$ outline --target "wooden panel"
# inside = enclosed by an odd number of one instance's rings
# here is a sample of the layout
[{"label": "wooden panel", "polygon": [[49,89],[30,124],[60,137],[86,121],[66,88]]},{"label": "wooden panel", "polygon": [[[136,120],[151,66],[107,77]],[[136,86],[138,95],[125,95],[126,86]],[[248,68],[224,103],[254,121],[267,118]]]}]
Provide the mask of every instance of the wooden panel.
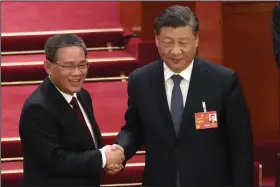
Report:
[{"label": "wooden panel", "polygon": [[121,1],[120,4],[120,21],[124,28],[129,29],[127,30],[139,32],[141,28],[141,20],[142,12],[141,14],[142,8],[142,3],[139,1],[131,2]]},{"label": "wooden panel", "polygon": [[200,24],[199,41],[199,45],[198,50],[199,56],[214,63],[218,64],[222,64],[222,28],[221,24],[222,8],[222,3],[220,2],[196,2],[196,6],[195,11],[198,17]]},{"label": "wooden panel", "polygon": [[172,5],[178,5],[189,6],[194,12],[195,8],[195,2],[188,2],[184,1],[180,2],[173,1],[165,2],[148,2],[144,1],[146,2],[141,2],[142,4],[142,13],[141,28],[142,26],[141,34],[140,38],[143,40],[154,40],[155,36],[154,35],[154,24],[155,18],[159,16],[160,12]]},{"label": "wooden panel", "polygon": [[238,72],[250,110],[252,121],[255,140],[265,140],[276,139],[278,138],[279,120],[279,81],[277,68],[274,60],[272,48],[272,40],[271,21],[272,9],[276,3],[258,2],[247,2],[245,3],[223,3],[223,24],[222,28],[223,34],[223,64]]}]

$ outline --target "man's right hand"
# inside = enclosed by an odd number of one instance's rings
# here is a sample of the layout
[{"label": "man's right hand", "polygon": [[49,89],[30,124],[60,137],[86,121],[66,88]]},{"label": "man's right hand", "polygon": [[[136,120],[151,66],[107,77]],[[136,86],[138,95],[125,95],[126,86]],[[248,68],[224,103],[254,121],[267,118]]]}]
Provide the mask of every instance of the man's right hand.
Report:
[{"label": "man's right hand", "polygon": [[122,164],[122,163],[124,160],[124,154],[123,150],[119,149],[114,149],[111,145],[107,145],[102,148],[104,151],[106,158],[106,166],[113,164],[114,165],[119,164],[117,165]]}]

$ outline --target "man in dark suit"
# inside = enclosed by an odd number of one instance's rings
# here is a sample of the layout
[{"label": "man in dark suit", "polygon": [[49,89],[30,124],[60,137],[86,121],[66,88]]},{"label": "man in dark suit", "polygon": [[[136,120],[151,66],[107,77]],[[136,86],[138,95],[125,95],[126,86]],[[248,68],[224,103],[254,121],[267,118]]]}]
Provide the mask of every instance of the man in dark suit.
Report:
[{"label": "man in dark suit", "polygon": [[[249,114],[237,75],[228,68],[213,64],[195,56],[198,43],[199,22],[195,15],[188,7],[172,6],[162,12],[155,21],[154,25],[156,36],[156,43],[161,59],[144,66],[136,70],[129,76],[128,87],[128,108],[125,115],[126,124],[122,128],[117,137],[117,144],[124,148],[125,161],[131,158],[140,147],[144,145],[146,152],[145,167],[142,181],[144,186],[254,186],[253,141]],[[218,126],[209,124],[209,117],[211,113],[216,114]]]},{"label": "man in dark suit", "polygon": [[[123,153],[119,150],[113,152],[110,145],[103,147],[101,133],[94,117],[91,97],[88,91],[82,88],[82,84],[86,77],[89,65],[86,59],[87,55],[87,49],[83,40],[78,36],[71,34],[64,34],[54,36],[48,39],[45,45],[46,60],[44,64],[44,67],[49,76],[43,82],[27,99],[24,104],[20,118],[19,131],[24,153],[24,184],[27,186],[100,186],[100,175],[107,166],[114,164],[120,167],[123,160]],[[114,168],[118,170],[123,168]]]},{"label": "man in dark suit", "polygon": [[[273,47],[275,59],[277,65],[279,70],[280,70],[280,5],[279,3],[274,7],[273,11],[272,18],[273,43]],[[276,186],[280,186],[280,143],[279,145],[278,157],[277,170],[276,182],[275,184]]]},{"label": "man in dark suit", "polygon": [[277,4],[273,10],[273,18],[272,22],[273,38],[273,46],[275,59],[278,67],[280,70],[280,4]]}]

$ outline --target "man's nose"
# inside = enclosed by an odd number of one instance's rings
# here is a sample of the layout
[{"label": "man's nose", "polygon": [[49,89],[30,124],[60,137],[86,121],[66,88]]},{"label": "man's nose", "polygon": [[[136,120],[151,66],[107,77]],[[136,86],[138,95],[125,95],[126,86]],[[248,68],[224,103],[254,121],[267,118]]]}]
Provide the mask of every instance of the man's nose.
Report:
[{"label": "man's nose", "polygon": [[182,49],[177,45],[175,45],[171,50],[171,54],[175,56],[177,56],[181,54],[182,53]]},{"label": "man's nose", "polygon": [[78,75],[82,74],[82,72],[77,65],[72,72],[72,75]]}]

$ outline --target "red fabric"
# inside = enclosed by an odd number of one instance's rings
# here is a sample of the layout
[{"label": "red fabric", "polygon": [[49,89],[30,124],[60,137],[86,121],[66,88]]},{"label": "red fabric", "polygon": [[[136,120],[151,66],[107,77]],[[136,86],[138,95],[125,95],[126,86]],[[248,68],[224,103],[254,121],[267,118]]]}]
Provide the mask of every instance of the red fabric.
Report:
[{"label": "red fabric", "polygon": [[275,181],[276,181],[274,176],[265,176],[263,179],[263,186],[275,186]]},{"label": "red fabric", "polygon": [[102,2],[104,1],[96,2],[83,2],[79,1],[75,2],[33,2],[5,1],[1,3],[1,32],[17,32],[40,31],[58,30],[81,29],[101,28],[105,28],[112,23],[119,23],[120,13],[120,8],[119,6],[120,2]]},{"label": "red fabric", "polygon": [[[145,161],[145,155],[135,155],[134,157],[130,159],[127,163],[127,167],[121,172],[115,175],[109,175],[105,173],[101,176],[101,184],[110,184],[131,183],[141,183],[142,179],[142,173],[144,168],[143,164]],[[13,173],[9,173],[3,174],[3,172],[7,172],[8,171],[13,172],[10,170],[19,170],[23,169],[23,162],[19,161],[21,162],[2,162],[1,167],[1,185],[4,186],[18,186],[22,183],[23,177],[23,173],[21,172]],[[132,164],[140,164],[138,163],[142,163],[142,165],[129,165]]]},{"label": "red fabric", "polygon": [[155,41],[142,41],[139,43],[138,62],[139,66],[143,66],[152,62],[153,61],[160,59],[159,56],[158,51],[156,46]]},{"label": "red fabric", "polygon": [[278,141],[276,140],[271,140],[269,141],[263,141],[255,142],[255,160],[259,162],[263,165],[263,175],[266,176],[276,176],[277,170],[277,160],[278,146],[279,148]]},{"label": "red fabric", "polygon": [[[88,76],[86,76],[90,78],[95,77],[119,77],[121,72],[122,72],[126,75],[130,74],[137,66],[137,62],[132,55],[125,51],[114,51],[110,52],[102,51],[95,52],[91,51],[88,55],[88,60],[94,60],[94,62],[90,62],[90,66],[88,72]],[[2,58],[1,71],[2,75],[1,80],[3,82],[18,81],[22,81],[41,80],[47,75],[42,64],[36,65],[11,66],[10,67],[9,63],[14,62],[42,62],[46,59],[44,55],[14,55],[12,56],[3,56]],[[125,60],[121,58],[129,58],[132,60]],[[98,62],[97,61],[102,59],[107,61]],[[119,60],[115,62],[116,58],[120,58]]]},{"label": "red fabric", "polygon": [[[53,35],[53,34],[28,35],[20,35],[20,32],[18,35],[14,36],[6,36],[5,34],[1,36],[1,43],[2,41],[1,48],[2,52],[11,51],[21,51],[38,50],[42,50],[44,49],[44,45],[46,41],[49,37]],[[85,42],[87,47],[105,47],[107,46],[107,42],[111,42],[112,47],[117,41],[121,39],[123,35],[123,31],[121,30],[120,31],[100,32],[89,32],[85,33],[79,32],[75,34],[79,35]],[[114,23],[106,26],[106,29],[114,28],[118,28],[120,29],[123,27],[119,24]]]},{"label": "red fabric", "polygon": [[[136,155],[130,159],[127,163],[127,167],[124,170],[124,171],[112,176],[113,175],[108,175],[104,173],[104,175],[102,175],[102,184],[107,184],[128,183],[141,183],[142,179],[142,174],[144,167],[143,163],[145,163],[145,155]],[[2,185],[5,184],[19,184],[22,180],[22,173],[15,173],[13,174],[3,174],[1,175],[1,179]],[[2,172],[6,172],[8,170],[20,170],[24,167],[22,162],[4,162],[1,166],[1,170]],[[255,167],[255,185],[259,187],[259,164],[260,163],[256,162],[254,163]],[[267,177],[263,179],[263,185],[268,186],[270,186],[274,184],[275,178],[271,177]],[[133,164],[135,165],[130,165]]]},{"label": "red fabric", "polygon": [[20,140],[16,140],[6,141],[1,140],[1,158],[7,158],[18,157],[22,157],[23,155],[22,149],[21,142]]}]

